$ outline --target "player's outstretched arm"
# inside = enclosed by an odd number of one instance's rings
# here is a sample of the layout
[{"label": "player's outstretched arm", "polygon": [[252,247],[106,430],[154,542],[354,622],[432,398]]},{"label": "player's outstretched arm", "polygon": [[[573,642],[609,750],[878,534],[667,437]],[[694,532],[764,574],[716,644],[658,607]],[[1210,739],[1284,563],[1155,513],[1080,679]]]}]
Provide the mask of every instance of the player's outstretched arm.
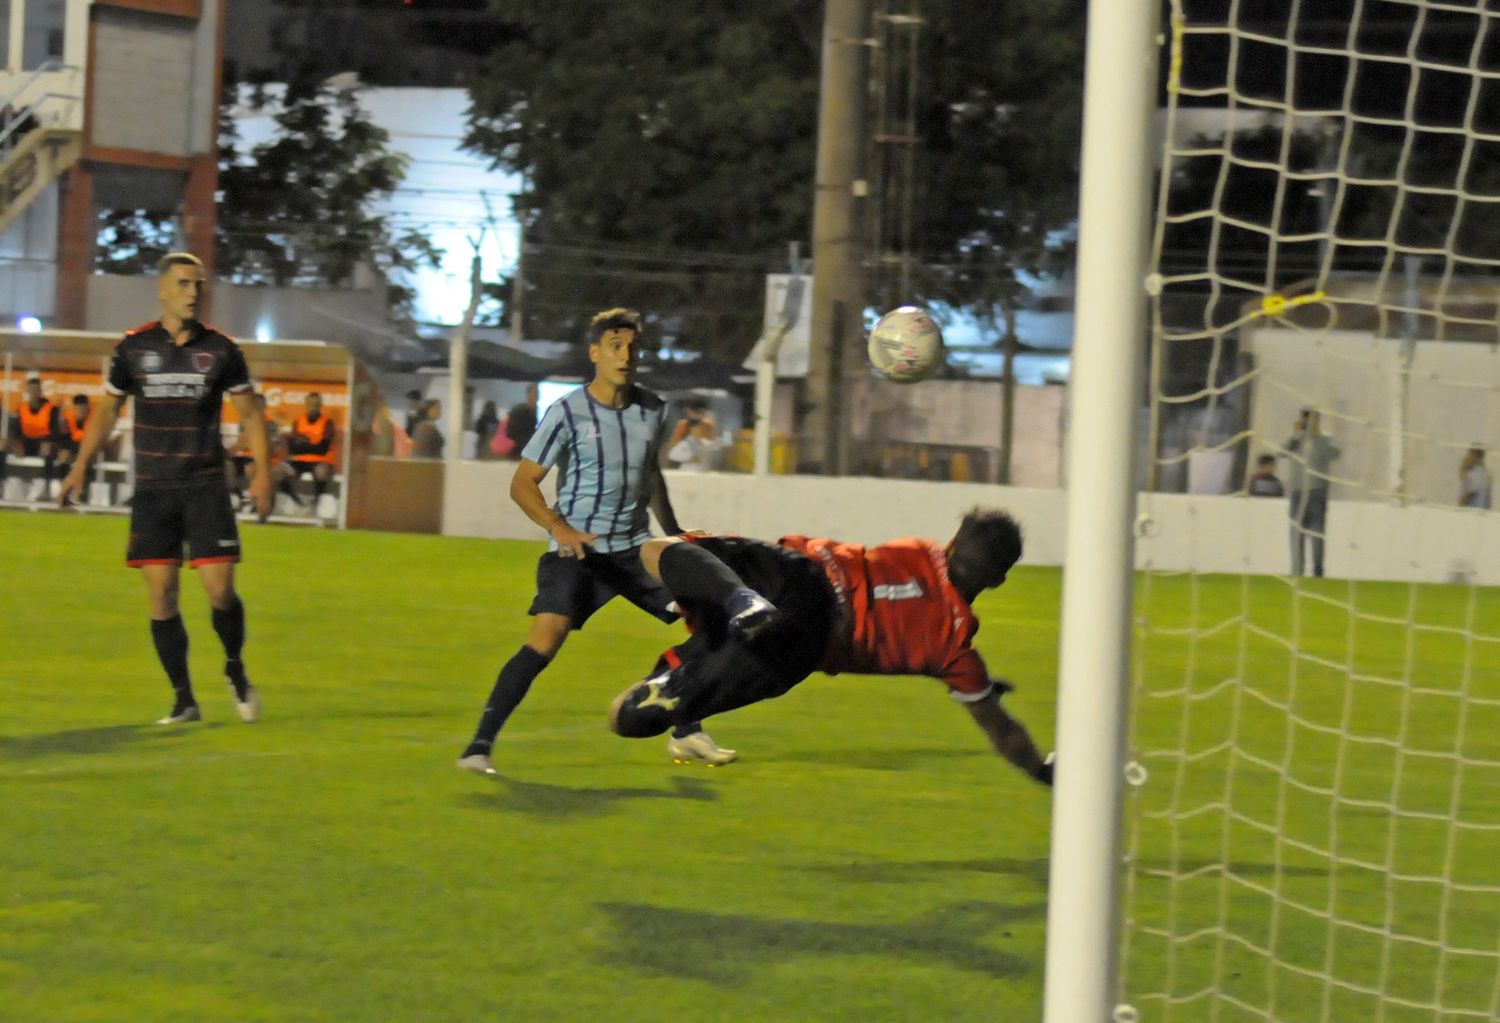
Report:
[{"label": "player's outstretched arm", "polygon": [[549,506],[539,486],[550,469],[523,457],[514,472],[509,490],[510,497],[531,520],[546,531],[559,546],[559,555],[584,557],[586,546],[596,539],[594,535],[575,529],[558,513]]},{"label": "player's outstretched arm", "polygon": [[1036,747],[1026,728],[1007,713],[1001,705],[998,691],[994,691],[984,698],[964,705],[979,726],[985,733],[997,753],[1036,780],[1050,787],[1052,783],[1052,766],[1046,763]]},{"label": "player's outstretched arm", "polygon": [[126,396],[121,395],[103,402],[98,411],[89,417],[84,436],[80,443],[78,454],[61,486],[58,500],[61,507],[68,507],[75,494],[81,494],[86,483],[85,475],[91,460],[111,431],[126,400]]}]

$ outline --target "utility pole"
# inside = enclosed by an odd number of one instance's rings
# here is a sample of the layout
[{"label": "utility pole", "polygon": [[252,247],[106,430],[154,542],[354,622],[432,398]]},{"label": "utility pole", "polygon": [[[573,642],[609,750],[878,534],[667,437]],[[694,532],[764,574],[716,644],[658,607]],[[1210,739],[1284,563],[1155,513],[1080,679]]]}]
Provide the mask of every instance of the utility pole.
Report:
[{"label": "utility pole", "polygon": [[467,384],[468,342],[483,294],[481,246],[484,234],[482,229],[479,238],[470,240],[474,248],[470,280],[471,295],[463,320],[450,339],[449,358],[449,388],[447,418],[448,437],[444,449],[445,462],[453,466],[463,458],[463,446],[467,424],[471,421],[465,408]]},{"label": "utility pole", "polygon": [[842,452],[844,378],[858,362],[865,297],[859,202],[868,189],[860,174],[865,144],[864,98],[868,83],[868,0],[825,0],[812,248],[811,340],[806,395],[809,408],[801,426],[799,461],[804,469],[836,476],[844,471]]},{"label": "utility pole", "polygon": [[524,303],[525,287],[524,264],[524,220],[518,219],[517,230],[517,254],[515,268],[512,280],[512,291],[510,305],[509,345],[514,348],[520,348],[524,335]]}]

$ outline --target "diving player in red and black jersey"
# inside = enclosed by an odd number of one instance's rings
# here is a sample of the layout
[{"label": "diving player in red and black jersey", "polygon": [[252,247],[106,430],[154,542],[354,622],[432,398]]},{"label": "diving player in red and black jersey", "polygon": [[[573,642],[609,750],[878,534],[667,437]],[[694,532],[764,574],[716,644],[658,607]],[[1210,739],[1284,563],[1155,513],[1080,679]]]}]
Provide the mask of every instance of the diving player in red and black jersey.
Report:
[{"label": "diving player in red and black jersey", "polygon": [[158,724],[177,724],[201,719],[188,672],[188,637],[178,609],[179,571],[184,559],[197,571],[212,606],[212,622],[226,653],[225,672],[240,717],[248,723],[259,719],[261,700],[245,671],[241,656],[245,633],[244,608],[234,588],[234,565],[241,559],[238,530],[226,483],[220,425],[224,397],[229,396],[248,435],[257,472],[249,487],[262,522],[271,510],[271,478],[265,425],[241,350],[232,340],[196,319],[207,282],[203,262],[189,253],[170,253],[158,263],[160,320],[128,332],[115,349],[105,385],[110,398],[90,417],[75,464],[61,487],[60,503],[66,506],[85,484],[85,467],[111,430],[127,398],[134,398],[135,487],[126,564],[140,569],[149,591],[152,639],[176,695],[172,709]]},{"label": "diving player in red and black jersey", "polygon": [[[619,695],[610,710],[611,729],[626,738],[658,735],[680,718],[701,719],[786,693],[815,671],[930,676],[941,680],[975,720],[1000,755],[1042,784],[1052,785],[1052,764],[1042,758],[1024,726],[1003,710],[999,698],[1013,687],[1005,680],[991,678],[972,643],[979,624],[971,605],[980,592],[1001,585],[1022,552],[1022,535],[1015,520],[1003,511],[974,509],[965,518],[947,546],[911,537],[872,547],[797,536],[783,537],[776,545],[737,537],[691,536],[652,540],[641,550],[644,567],[668,589],[694,626],[694,636],[663,654],[651,676]],[[776,612],[752,633],[734,627],[733,613],[747,589],[775,606]]]}]

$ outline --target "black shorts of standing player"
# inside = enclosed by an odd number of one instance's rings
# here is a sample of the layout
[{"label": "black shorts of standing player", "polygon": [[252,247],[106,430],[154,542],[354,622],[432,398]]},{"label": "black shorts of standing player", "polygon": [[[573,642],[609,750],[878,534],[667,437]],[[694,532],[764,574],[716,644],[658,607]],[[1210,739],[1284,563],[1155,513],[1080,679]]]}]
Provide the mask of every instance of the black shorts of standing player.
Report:
[{"label": "black shorts of standing player", "polygon": [[126,560],[129,567],[158,564],[180,565],[186,559],[190,567],[217,562],[239,562],[241,550],[234,511],[224,480],[216,479],[209,482],[173,487],[138,488],[132,498],[130,533]]},{"label": "black shorts of standing player", "polygon": [[611,729],[625,737],[644,738],[662,734],[674,725],[699,720],[782,695],[820,668],[837,611],[835,595],[821,567],[799,553],[762,542],[735,537],[705,537],[694,541],[727,565],[750,587],[773,603],[781,613],[781,622],[747,642],[731,635],[719,609],[688,609],[696,631],[687,641],[664,652],[649,677],[617,696],[610,713]]},{"label": "black shorts of standing player", "polygon": [[669,592],[646,572],[640,561],[640,547],[623,551],[604,553],[588,549],[584,558],[562,557],[555,551],[547,552],[539,559],[536,576],[536,595],[528,611],[529,615],[554,614],[566,616],[573,630],[582,629],[586,621],[615,596],[622,597],[664,622],[671,623],[680,616]]}]

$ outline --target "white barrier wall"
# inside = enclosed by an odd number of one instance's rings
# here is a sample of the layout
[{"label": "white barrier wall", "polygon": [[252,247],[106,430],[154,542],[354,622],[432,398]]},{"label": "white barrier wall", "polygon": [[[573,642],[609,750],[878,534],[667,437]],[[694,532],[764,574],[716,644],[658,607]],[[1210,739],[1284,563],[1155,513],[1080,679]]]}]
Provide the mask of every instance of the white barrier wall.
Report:
[{"label": "white barrier wall", "polygon": [[[904,535],[950,537],[963,513],[976,505],[1006,507],[1020,520],[1026,531],[1025,564],[1054,566],[1064,564],[1065,491],[863,478],[779,477],[667,472],[671,498],[682,527],[768,538],[791,533],[832,536],[853,542],[874,543]],[[1500,586],[1500,513],[1455,508],[1334,501],[1329,506],[1326,572],[1336,578],[1439,582],[1467,581]],[[1139,502],[1137,566],[1159,570],[1282,575],[1288,571],[1290,553],[1287,502],[1283,499],[1143,493]],[[514,462],[465,462],[448,468],[442,531],[447,535],[542,540],[542,533],[511,502],[507,493]]]}]

